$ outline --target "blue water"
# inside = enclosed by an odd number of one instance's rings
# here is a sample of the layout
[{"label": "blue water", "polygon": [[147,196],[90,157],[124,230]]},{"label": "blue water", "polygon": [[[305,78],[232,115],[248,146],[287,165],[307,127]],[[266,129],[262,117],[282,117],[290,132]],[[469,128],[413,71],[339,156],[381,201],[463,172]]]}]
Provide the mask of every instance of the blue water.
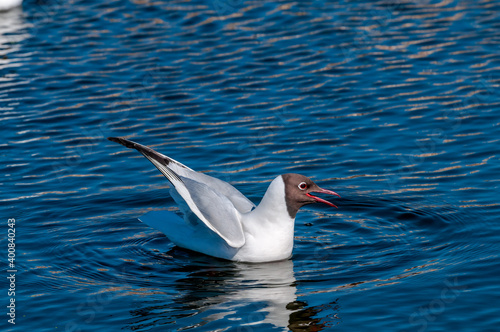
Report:
[{"label": "blue water", "polygon": [[[16,325],[7,322],[7,272],[2,272],[0,324],[4,331],[498,331],[500,292],[499,235],[500,137],[500,3],[496,1],[436,1],[432,0],[308,2],[219,0],[205,1],[24,1],[23,8],[0,14],[0,65],[1,163],[0,198],[2,209],[0,270],[7,271],[8,218],[16,219]],[[123,136],[152,147],[195,169],[230,182],[257,204],[273,177],[292,171],[312,177],[320,186],[337,191],[343,198],[334,200],[339,209],[317,204],[306,206],[297,214],[294,253],[290,260],[271,264],[246,264],[229,262],[178,249],[165,237],[136,219],[149,210],[176,209],[166,180],[141,154],[105,140],[109,136]]]}]

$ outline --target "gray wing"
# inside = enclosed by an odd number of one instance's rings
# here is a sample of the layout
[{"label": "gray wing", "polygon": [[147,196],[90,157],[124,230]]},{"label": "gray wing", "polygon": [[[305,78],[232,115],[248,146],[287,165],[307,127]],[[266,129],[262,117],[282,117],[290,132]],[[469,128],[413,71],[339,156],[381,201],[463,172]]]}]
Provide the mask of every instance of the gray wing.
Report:
[{"label": "gray wing", "polygon": [[110,137],[108,139],[139,151],[159,169],[172,184],[194,214],[208,227],[226,241],[227,244],[236,248],[243,246],[245,240],[240,218],[240,213],[247,213],[256,206],[236,189],[228,183],[201,173],[196,172],[184,165],[162,154],[155,151],[150,148],[123,138]]}]

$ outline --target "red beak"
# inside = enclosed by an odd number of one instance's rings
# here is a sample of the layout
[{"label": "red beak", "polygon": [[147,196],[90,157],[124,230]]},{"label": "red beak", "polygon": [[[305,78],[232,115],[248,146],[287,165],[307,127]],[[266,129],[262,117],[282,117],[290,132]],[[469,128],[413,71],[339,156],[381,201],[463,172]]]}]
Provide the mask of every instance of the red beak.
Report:
[{"label": "red beak", "polygon": [[[330,202],[318,197],[312,195],[308,193],[306,195],[314,199],[318,202],[320,202],[336,208],[338,208],[337,206]],[[314,190],[314,192],[322,193],[327,194],[334,195],[340,197],[340,195],[332,191],[320,188],[318,190]]]}]

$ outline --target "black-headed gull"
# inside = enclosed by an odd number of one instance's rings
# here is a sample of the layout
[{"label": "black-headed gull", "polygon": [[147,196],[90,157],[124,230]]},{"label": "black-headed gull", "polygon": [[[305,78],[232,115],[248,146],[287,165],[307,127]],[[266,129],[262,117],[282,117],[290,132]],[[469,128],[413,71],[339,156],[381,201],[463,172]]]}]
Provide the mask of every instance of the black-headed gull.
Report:
[{"label": "black-headed gull", "polygon": [[150,148],[123,138],[109,137],[109,140],[137,150],[153,163],[171,183],[175,189],[170,191],[172,196],[184,214],[184,219],[169,211],[152,211],[139,218],[143,222],[161,231],[175,244],[181,247],[228,260],[248,262],[267,262],[288,259],[292,254],[294,234],[294,222],[297,211],[304,205],[319,202],[335,207],[335,205],[310,193],[314,192],[340,196],[334,192],[320,188],[310,179],[300,174],[284,174],[277,177],[272,181],[258,206],[253,203],[229,183],[196,171]]}]

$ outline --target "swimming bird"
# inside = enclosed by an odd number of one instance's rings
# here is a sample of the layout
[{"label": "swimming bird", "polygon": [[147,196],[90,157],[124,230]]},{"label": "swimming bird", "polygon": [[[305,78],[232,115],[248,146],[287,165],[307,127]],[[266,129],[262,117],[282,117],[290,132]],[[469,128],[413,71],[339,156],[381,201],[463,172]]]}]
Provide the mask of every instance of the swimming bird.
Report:
[{"label": "swimming bird", "polygon": [[203,173],[197,172],[175,160],[148,147],[120,137],[109,137],[108,139],[140,152],[174,185],[170,192],[184,216],[183,218],[170,211],[152,211],[138,218],[144,223],[162,232],[177,246],[227,260],[247,262],[268,262],[289,259],[292,254],[294,234],[294,223],[297,212],[303,205],[319,202],[335,207],[333,203],[312,195],[313,192],[339,196],[336,192],[321,188],[306,176],[290,173],[277,176],[270,184],[261,201],[257,206],[229,183]]},{"label": "swimming bird", "polygon": [[22,0],[0,0],[0,11],[6,11],[20,6],[22,2]]}]

